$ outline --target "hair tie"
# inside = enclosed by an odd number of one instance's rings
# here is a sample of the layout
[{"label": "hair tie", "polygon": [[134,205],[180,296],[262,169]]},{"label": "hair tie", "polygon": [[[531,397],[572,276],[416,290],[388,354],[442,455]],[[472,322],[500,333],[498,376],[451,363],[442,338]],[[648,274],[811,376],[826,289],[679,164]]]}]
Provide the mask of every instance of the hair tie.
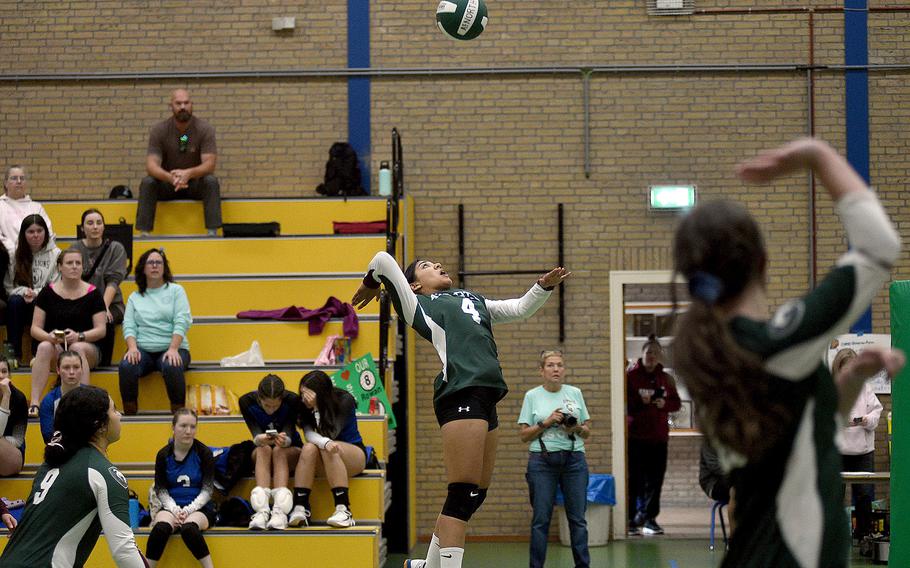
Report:
[{"label": "hair tie", "polygon": [[691,296],[710,306],[714,305],[723,293],[723,283],[718,277],[706,272],[701,271],[697,271],[688,279],[688,288]]},{"label": "hair tie", "polygon": [[50,441],[47,445],[50,446],[54,446],[59,448],[62,450],[66,450],[62,442],[62,432],[58,430],[59,431],[54,431]]}]

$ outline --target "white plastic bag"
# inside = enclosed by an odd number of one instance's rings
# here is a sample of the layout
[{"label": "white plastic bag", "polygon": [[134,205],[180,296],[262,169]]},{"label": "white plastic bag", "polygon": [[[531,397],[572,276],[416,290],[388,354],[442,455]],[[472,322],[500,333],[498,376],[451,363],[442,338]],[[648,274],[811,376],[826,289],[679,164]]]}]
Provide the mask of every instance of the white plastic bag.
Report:
[{"label": "white plastic bag", "polygon": [[258,341],[254,340],[249,350],[233,356],[226,357],[221,359],[220,364],[223,367],[235,367],[258,366],[264,366],[264,359]]}]

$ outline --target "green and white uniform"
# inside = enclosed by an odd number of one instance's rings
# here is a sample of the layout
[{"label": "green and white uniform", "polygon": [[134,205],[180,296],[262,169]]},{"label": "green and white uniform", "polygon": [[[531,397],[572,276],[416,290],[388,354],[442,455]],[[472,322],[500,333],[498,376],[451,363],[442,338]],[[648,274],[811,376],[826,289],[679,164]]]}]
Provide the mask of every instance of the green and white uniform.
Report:
[{"label": "green and white uniform", "polygon": [[59,468],[50,468],[46,463],[39,468],[20,523],[14,532],[0,559],[2,568],[77,568],[84,566],[103,530],[115,563],[120,568],[143,568],[147,566],[137,547],[129,522],[127,480],[108,459],[93,447],[85,447],[76,452],[74,456]]},{"label": "green and white uniform", "polygon": [[395,258],[381,251],[370,262],[368,275],[363,279],[366,285],[376,287],[381,281],[385,286],[399,315],[423,337],[434,345],[443,367],[434,384],[434,403],[440,399],[466,387],[489,387],[500,390],[504,397],[508,389],[503,377],[492,329],[493,324],[521,320],[532,316],[546,301],[551,294],[536,283],[522,298],[505,300],[489,300],[473,292],[457,289],[451,289],[429,295],[414,294]]},{"label": "green and white uniform", "polygon": [[846,331],[868,307],[889,276],[889,270],[899,253],[900,241],[873,192],[846,195],[837,204],[852,249],[841,257],[835,267],[812,293],[786,303],[766,322],[736,316],[728,325],[737,343],[760,357],[768,374],[769,395],[786,406],[792,417],[792,425],[774,448],[759,462],[747,463],[744,457],[722,447],[718,448],[722,465],[731,474],[736,494],[736,527],[723,567],[847,567],[850,538],[842,502],[841,457],[835,445],[835,435],[844,425],[838,410],[838,391],[822,358],[832,338]]}]

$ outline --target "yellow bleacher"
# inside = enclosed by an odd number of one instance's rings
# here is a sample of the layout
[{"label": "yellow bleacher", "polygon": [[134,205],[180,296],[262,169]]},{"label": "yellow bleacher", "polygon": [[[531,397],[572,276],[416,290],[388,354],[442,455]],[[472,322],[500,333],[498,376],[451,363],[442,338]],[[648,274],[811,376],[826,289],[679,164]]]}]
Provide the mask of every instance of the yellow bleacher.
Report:
[{"label": "yellow bleacher", "polygon": [[[283,377],[288,388],[294,389],[300,377],[310,370],[328,335],[342,335],[342,320],[332,319],[320,335],[309,336],[307,322],[236,320],[238,311],[273,309],[294,305],[311,309],[321,307],[330,295],[347,302],[356,290],[369,259],[386,246],[385,235],[332,235],[332,221],[374,221],[386,219],[386,200],[377,198],[349,199],[275,199],[223,200],[222,209],[225,222],[280,222],[283,236],[269,239],[235,239],[205,236],[201,203],[180,201],[159,203],[154,236],[134,239],[133,259],[149,248],[165,248],[176,280],[186,287],[195,321],[188,334],[193,362],[186,376],[188,385],[201,384],[223,385],[238,396],[255,389],[263,375],[272,371]],[[333,529],[319,525],[331,514],[332,502],[321,478],[317,480],[312,499],[315,527],[264,533],[217,528],[205,534],[217,565],[232,565],[240,557],[250,566],[280,547],[288,557],[306,558],[307,566],[335,566],[380,567],[385,551],[380,526],[391,498],[384,470],[369,470],[350,481],[352,506],[358,525],[350,529]],[[152,477],[155,453],[166,443],[170,433],[169,405],[160,375],[154,373],[140,381],[140,416],[124,418],[121,440],[109,448],[109,456],[125,473],[144,503]],[[63,248],[69,245],[83,210],[92,207],[100,209],[110,224],[122,217],[134,223],[136,202],[131,200],[91,202],[61,201],[44,203]],[[227,446],[250,437],[240,416],[200,417],[199,439],[212,446]],[[30,421],[27,435],[26,471],[16,478],[0,479],[0,496],[25,497],[30,489],[30,474],[41,460],[43,448],[37,421]],[[372,446],[383,464],[395,447],[384,416],[361,416],[358,423],[366,445]],[[378,358],[379,337],[378,304],[358,313],[360,325],[359,337],[351,342],[353,358],[370,352]],[[267,366],[258,368],[221,368],[214,365],[222,358],[248,349],[253,340],[259,340]],[[112,367],[93,371],[92,383],[104,387],[120,402],[116,365],[126,348],[118,327]],[[166,565],[196,565],[184,546],[169,546],[162,560]],[[100,541],[87,565],[102,567],[113,565],[104,543]],[[29,392],[29,370],[21,369],[13,375],[15,384],[25,392]],[[244,478],[231,493],[248,498],[254,480]],[[131,276],[123,284],[124,299],[136,288]],[[147,530],[139,529],[136,537],[144,551]],[[390,346],[395,346],[393,325],[390,330]]]}]

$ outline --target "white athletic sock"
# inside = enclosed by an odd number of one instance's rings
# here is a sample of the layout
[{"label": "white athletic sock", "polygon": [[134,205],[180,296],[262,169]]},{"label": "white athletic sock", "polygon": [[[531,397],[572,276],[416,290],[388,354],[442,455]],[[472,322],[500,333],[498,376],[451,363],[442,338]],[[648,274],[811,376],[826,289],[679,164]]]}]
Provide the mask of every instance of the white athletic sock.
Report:
[{"label": "white athletic sock", "polygon": [[424,568],[440,568],[440,549],[438,536],[434,533],[432,536],[430,544],[428,549],[427,556]]},{"label": "white athletic sock", "polygon": [[440,548],[440,568],[461,568],[464,549],[457,547],[446,547],[444,548]]}]

